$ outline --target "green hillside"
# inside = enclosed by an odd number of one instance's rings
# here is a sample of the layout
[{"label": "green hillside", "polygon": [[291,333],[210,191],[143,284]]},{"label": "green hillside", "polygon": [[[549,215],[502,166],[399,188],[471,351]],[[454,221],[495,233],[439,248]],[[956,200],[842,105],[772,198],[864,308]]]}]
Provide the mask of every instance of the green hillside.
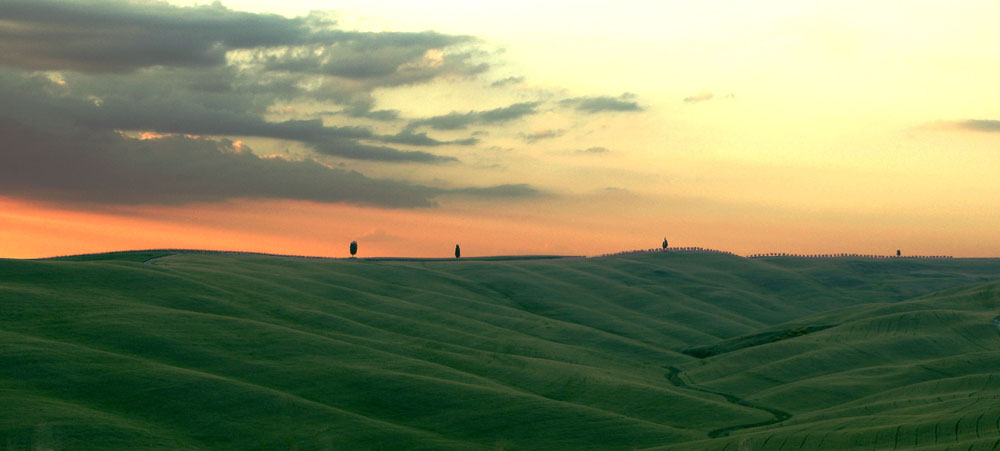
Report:
[{"label": "green hillside", "polygon": [[979,449],[1000,449],[1000,336],[1000,260],[742,258],[730,255],[690,252],[641,253],[599,258],[516,258],[468,260],[322,259],[201,252],[143,251],[43,260],[0,260],[0,448],[15,449],[571,449]]}]

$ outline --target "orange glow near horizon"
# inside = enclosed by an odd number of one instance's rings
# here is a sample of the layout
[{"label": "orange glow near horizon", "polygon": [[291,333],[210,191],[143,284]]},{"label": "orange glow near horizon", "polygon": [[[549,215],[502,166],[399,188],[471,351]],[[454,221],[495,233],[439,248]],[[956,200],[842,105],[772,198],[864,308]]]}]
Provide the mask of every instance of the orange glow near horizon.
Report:
[{"label": "orange glow near horizon", "polygon": [[0,197],[0,258],[34,258],[125,250],[158,249],[199,249],[347,258],[349,241],[360,241],[359,257],[450,257],[455,244],[462,244],[463,256],[546,254],[591,256],[628,250],[656,248],[665,234],[673,247],[696,246],[729,251],[742,255],[760,252],[818,253],[863,253],[889,255],[900,247],[906,255],[953,255],[957,257],[991,257],[999,253],[973,241],[935,242],[933,238],[949,228],[950,224],[928,224],[929,228],[913,229],[902,224],[880,223],[878,218],[839,218],[830,217],[791,223],[773,212],[746,212],[741,221],[734,221],[719,212],[693,211],[665,221],[648,212],[608,210],[612,215],[601,218],[561,210],[559,206],[539,209],[552,215],[510,209],[506,214],[487,208],[401,210],[289,201],[240,201],[179,207],[141,206],[94,212],[62,209],[54,206]]}]

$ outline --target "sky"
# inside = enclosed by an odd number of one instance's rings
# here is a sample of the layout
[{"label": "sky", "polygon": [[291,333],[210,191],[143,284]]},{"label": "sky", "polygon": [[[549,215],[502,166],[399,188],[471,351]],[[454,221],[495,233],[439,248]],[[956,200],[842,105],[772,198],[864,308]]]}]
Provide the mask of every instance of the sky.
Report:
[{"label": "sky", "polygon": [[133,249],[203,249],[346,257],[351,240],[359,243],[359,256],[449,257],[458,242],[464,256],[538,254],[591,255],[658,247],[665,236],[672,246],[696,246],[733,252],[846,253],[995,257],[1000,255],[1000,96],[997,86],[1000,3],[988,1],[836,2],[526,1],[490,2],[447,1],[92,1],[0,0],[0,258],[28,258]]}]

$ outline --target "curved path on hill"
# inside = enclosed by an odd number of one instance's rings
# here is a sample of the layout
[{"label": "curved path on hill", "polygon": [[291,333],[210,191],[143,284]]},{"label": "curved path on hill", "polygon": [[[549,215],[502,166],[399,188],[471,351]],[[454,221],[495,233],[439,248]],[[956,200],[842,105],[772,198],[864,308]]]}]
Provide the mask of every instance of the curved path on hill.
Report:
[{"label": "curved path on hill", "polygon": [[732,431],[751,428],[779,423],[789,419],[792,415],[787,412],[751,402],[730,394],[716,391],[685,382],[680,375],[683,372],[675,366],[669,366],[666,378],[674,385],[680,388],[702,392],[721,396],[729,402],[738,405],[768,412],[773,415],[772,419],[760,422],[730,426],[710,431],[707,436],[714,438],[728,436]]},{"label": "curved path on hill", "polygon": [[144,261],[143,260],[143,264],[151,264],[149,265],[155,264],[156,261],[167,258],[175,256],[180,254],[172,254],[168,255],[151,258]]}]

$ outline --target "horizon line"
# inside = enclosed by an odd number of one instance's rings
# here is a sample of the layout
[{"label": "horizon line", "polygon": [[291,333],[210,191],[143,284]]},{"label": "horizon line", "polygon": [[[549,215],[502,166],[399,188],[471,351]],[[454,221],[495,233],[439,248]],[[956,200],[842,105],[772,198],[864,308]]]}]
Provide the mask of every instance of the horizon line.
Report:
[{"label": "horizon line", "polygon": [[673,252],[710,253],[728,255],[743,258],[854,258],[889,259],[995,259],[1000,257],[956,257],[949,255],[922,255],[918,254],[906,255],[847,253],[801,253],[773,252],[753,253],[742,255],[727,251],[694,246],[680,247],[637,249],[590,255],[536,254],[506,254],[456,257],[418,257],[396,256],[374,256],[362,257],[352,256],[344,257],[277,253],[253,251],[201,249],[163,248],[117,250],[27,258],[16,258],[0,257],[0,259],[21,260],[44,260],[123,253],[158,252],[218,254],[251,255],[326,260],[408,260],[431,261],[511,259],[595,258],[610,257],[633,254],[646,253]]}]

